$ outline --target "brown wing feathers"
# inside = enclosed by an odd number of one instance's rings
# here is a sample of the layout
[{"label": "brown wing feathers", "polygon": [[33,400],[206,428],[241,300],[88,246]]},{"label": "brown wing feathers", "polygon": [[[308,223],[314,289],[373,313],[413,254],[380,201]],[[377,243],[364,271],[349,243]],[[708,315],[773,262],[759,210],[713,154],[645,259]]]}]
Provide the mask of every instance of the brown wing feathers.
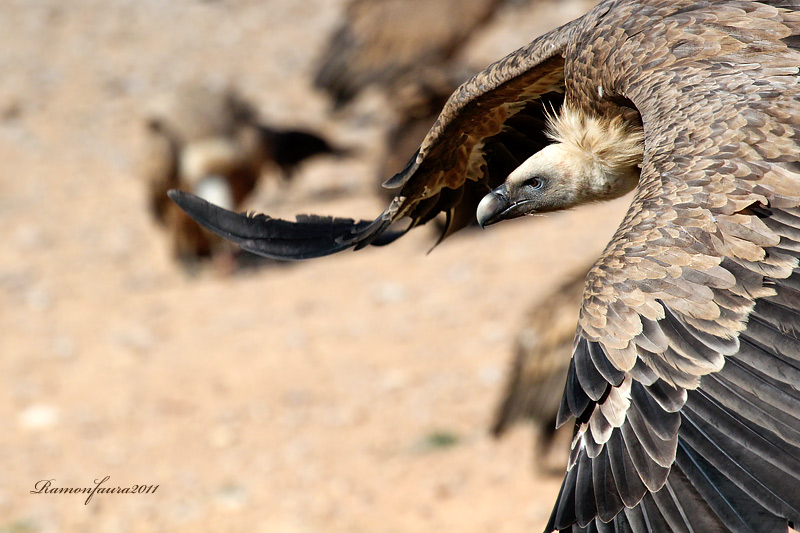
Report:
[{"label": "brown wing feathers", "polygon": [[[778,38],[797,33],[796,17],[753,2],[686,10],[661,23],[649,13],[640,15],[649,43],[664,41],[655,71],[640,68],[623,81],[625,96],[636,104],[650,130],[645,140],[645,162],[637,196],[616,237],[589,276],[589,288],[581,322],[583,329],[574,358],[575,374],[568,382],[563,411],[579,420],[570,469],[550,523],[552,529],[600,528],[599,523],[627,508],[624,520],[652,518],[651,497],[669,530],[696,530],[701,516],[714,518],[706,530],[775,531],[800,517],[798,447],[800,395],[790,379],[799,367],[786,353],[798,353],[792,321],[800,300],[791,298],[796,260],[793,208],[800,200],[799,176],[786,172],[786,162],[798,160],[797,125],[800,118],[796,88],[780,93],[764,88],[796,84],[798,56]],[[704,42],[720,46],[693,49],[692,61],[684,66],[680,35],[704,34]],[[609,362],[633,378],[631,389],[600,376]],[[691,92],[660,91],[655,99],[652,90],[664,79],[673,83],[692,78]],[[646,66],[648,48],[631,46],[628,62]],[[600,348],[603,356],[594,374],[588,347]],[[695,488],[691,494],[677,491],[671,484],[680,477]],[[752,340],[752,335],[783,345],[772,352]],[[740,64],[769,49],[775,54],[746,67]],[[708,141],[689,142],[684,133],[706,131]],[[597,498],[597,493],[609,489],[620,498]],[[630,13],[622,25],[637,25],[637,13]],[[761,40],[757,52],[746,43]],[[768,312],[774,321],[765,325]]]}]

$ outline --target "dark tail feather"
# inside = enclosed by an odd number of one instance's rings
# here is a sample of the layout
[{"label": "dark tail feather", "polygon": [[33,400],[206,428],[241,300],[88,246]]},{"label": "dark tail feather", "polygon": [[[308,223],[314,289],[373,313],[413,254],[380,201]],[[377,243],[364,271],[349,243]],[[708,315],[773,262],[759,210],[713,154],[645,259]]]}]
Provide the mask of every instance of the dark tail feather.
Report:
[{"label": "dark tail feather", "polygon": [[192,194],[176,190],[169,190],[168,196],[194,220],[207,229],[235,243],[245,250],[256,254],[275,259],[294,260],[308,259],[332,254],[354,246],[370,244],[377,245],[388,244],[404,232],[386,232],[389,222],[384,216],[374,221],[355,221],[351,219],[327,217],[312,215],[299,215],[295,222],[272,218],[262,214],[238,214],[216,206]]}]

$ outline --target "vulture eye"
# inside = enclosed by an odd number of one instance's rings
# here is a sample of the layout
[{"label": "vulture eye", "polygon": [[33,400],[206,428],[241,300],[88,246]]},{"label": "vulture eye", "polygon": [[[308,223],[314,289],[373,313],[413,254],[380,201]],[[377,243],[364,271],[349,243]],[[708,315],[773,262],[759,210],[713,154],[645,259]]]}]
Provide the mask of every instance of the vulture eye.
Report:
[{"label": "vulture eye", "polygon": [[538,189],[541,188],[542,184],[543,183],[541,179],[537,177],[532,177],[523,182],[523,185],[534,189]]}]

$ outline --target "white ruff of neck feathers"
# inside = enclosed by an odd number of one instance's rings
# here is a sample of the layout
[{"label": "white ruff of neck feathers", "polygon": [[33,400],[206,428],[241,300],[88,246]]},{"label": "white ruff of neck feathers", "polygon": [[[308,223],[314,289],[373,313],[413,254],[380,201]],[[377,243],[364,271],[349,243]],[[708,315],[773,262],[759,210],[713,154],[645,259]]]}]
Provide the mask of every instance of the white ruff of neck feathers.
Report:
[{"label": "white ruff of neck feathers", "polygon": [[642,162],[644,143],[644,136],[641,128],[624,121],[622,117],[604,118],[593,117],[564,106],[558,115],[549,114],[547,134],[552,140],[560,144],[565,151],[574,157],[574,162],[585,168],[584,175],[591,179],[588,184],[599,197],[617,196],[632,189],[638,181],[639,169]]}]

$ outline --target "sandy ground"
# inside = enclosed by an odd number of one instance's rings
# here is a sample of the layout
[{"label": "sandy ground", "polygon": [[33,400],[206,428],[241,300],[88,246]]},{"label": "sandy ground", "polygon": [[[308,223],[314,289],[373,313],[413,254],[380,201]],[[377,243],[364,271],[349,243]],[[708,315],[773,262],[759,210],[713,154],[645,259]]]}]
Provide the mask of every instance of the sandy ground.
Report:
[{"label": "sandy ground", "polygon": [[[530,432],[522,427],[498,444],[486,432],[524,308],[586,258],[599,253],[623,215],[625,200],[559,215],[513,222],[456,236],[428,255],[433,234],[422,228],[388,248],[368,250],[290,266],[261,268],[224,278],[209,270],[190,277],[170,261],[163,236],[148,216],[136,167],[143,111],[154,95],[188,79],[219,84],[234,82],[274,124],[313,127],[339,141],[363,148],[356,159],[307,165],[290,191],[264,186],[252,206],[281,216],[306,211],[362,217],[374,217],[382,208],[373,191],[384,121],[365,112],[337,120],[327,114],[327,101],[308,87],[315,61],[341,14],[342,0],[290,0],[213,2],[145,0],[4,0],[0,5],[0,220],[4,232],[0,268],[0,532],[118,531],[407,532],[423,531],[498,532],[538,531],[546,520],[561,480],[534,473]],[[505,16],[468,51],[478,61],[491,61],[583,9],[574,2],[550,5],[534,17]],[[53,487],[87,487],[107,475],[105,486],[159,485],[154,494],[97,494],[86,506],[81,494],[31,494],[37,481],[51,479]]]}]

